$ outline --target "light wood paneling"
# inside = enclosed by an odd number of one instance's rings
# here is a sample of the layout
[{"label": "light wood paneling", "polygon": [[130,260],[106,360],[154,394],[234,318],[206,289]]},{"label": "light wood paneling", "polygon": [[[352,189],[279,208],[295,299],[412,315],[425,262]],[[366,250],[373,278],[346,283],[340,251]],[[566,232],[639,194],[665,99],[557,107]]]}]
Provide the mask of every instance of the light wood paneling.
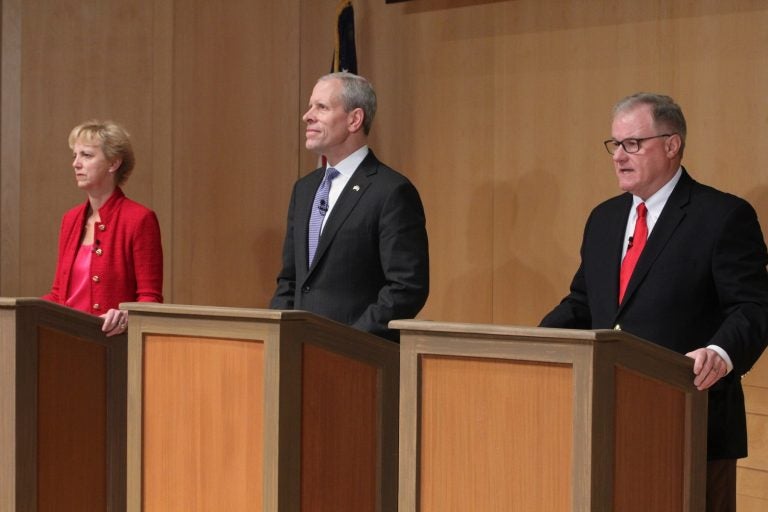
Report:
[{"label": "light wood paneling", "polygon": [[[400,510],[547,510],[554,505],[555,510],[612,510],[618,504],[622,510],[646,510],[649,506],[664,510],[702,510],[704,503],[706,426],[706,395],[695,390],[690,378],[692,360],[617,331],[586,331],[404,320],[393,323],[401,329]],[[639,457],[665,466],[674,476],[643,470],[648,468],[632,458]],[[624,500],[635,495],[634,480],[641,481],[650,496],[629,504]],[[545,487],[549,493],[570,493],[570,501],[548,494],[544,500],[536,493]],[[663,395],[659,408],[653,408],[652,396]],[[635,424],[635,402],[644,416]]]},{"label": "light wood paneling", "polygon": [[765,486],[765,471],[742,467],[739,468],[737,481],[739,496],[739,506],[742,502],[759,501],[768,502],[768,487]]},{"label": "light wood paneling", "polygon": [[[768,216],[768,171],[754,167],[750,151],[738,151],[747,130],[753,152],[765,150],[768,71],[763,27],[768,23],[768,5],[751,0],[656,3],[639,11],[633,5],[587,0],[569,9],[556,0],[511,2],[451,0],[424,0],[387,5],[377,0],[355,1],[359,67],[377,88],[380,106],[370,143],[380,157],[415,181],[425,202],[432,257],[432,293],[422,316],[444,320],[534,324],[564,294],[577,263],[582,226],[591,207],[617,192],[609,161],[600,143],[608,131],[611,104],[621,96],[643,88],[672,93],[684,107],[691,127],[685,162],[696,178],[751,199],[764,223]],[[285,2],[229,2],[224,6],[190,0],[96,2],[31,0],[3,2],[3,161],[0,221],[3,231],[1,287],[9,294],[37,295],[49,288],[55,261],[55,243],[61,212],[83,199],[72,183],[65,134],[85,117],[111,117],[123,122],[134,135],[139,164],[127,187],[128,195],[158,210],[167,253],[166,295],[172,302],[264,306],[273,291],[291,183],[314,166],[316,157],[303,149],[302,114],[315,78],[329,70],[336,0],[292,0]]]},{"label": "light wood paneling", "polygon": [[[150,498],[157,510],[291,510],[392,510],[397,500],[397,462],[398,353],[396,344],[305,312],[285,312],[255,309],[130,303],[122,306],[132,313],[128,345],[127,510],[148,510]],[[253,363],[255,356],[246,344],[259,345],[260,370]],[[258,456],[262,479],[254,474],[251,459]],[[260,413],[259,426],[253,424],[256,413]],[[242,366],[248,366],[248,375],[242,375]],[[222,492],[229,495],[220,504]],[[257,485],[262,498],[255,495]]]},{"label": "light wood paneling", "polygon": [[0,452],[3,453],[4,463],[0,465],[0,506],[10,511],[16,511],[16,476],[17,466],[16,441],[16,428],[17,420],[16,407],[17,403],[16,392],[16,324],[15,311],[10,308],[6,309],[6,304],[0,304],[0,412]]},{"label": "light wood paneling", "polygon": [[174,254],[173,217],[173,69],[174,0],[154,2],[153,22],[152,63],[152,98],[151,125],[152,131],[151,146],[148,154],[141,156],[152,167],[151,204],[157,215],[161,230],[164,258],[164,278],[163,282],[164,300],[173,303],[173,274],[172,255]]},{"label": "light wood paneling", "polygon": [[750,497],[740,497],[737,506],[739,512],[764,512],[766,509],[766,505],[768,500],[763,500],[757,499]]},{"label": "light wood paneling", "polygon": [[264,392],[263,386],[264,362],[263,344],[258,342],[173,336],[148,335],[144,346],[144,372],[143,449],[144,465],[143,510],[148,512],[178,510],[247,510],[255,504],[262,504],[263,485],[262,462],[263,458]]},{"label": "light wood paneling", "polygon": [[433,286],[423,317],[457,321],[485,321],[526,325],[535,324],[565,293],[577,265],[580,240],[587,214],[599,202],[618,193],[609,157],[600,143],[610,131],[610,107],[622,96],[642,89],[671,93],[682,104],[690,125],[685,163],[696,178],[747,197],[755,204],[765,225],[768,220],[768,171],[755,167],[749,153],[726,150],[741,145],[742,132],[726,126],[747,126],[759,147],[766,145],[768,98],[762,93],[768,85],[768,65],[763,27],[768,23],[768,4],[748,0],[723,3],[713,0],[692,3],[660,2],[638,10],[634,4],[589,0],[569,4],[554,0],[505,2],[452,0],[423,0],[392,5],[371,0],[356,2],[360,68],[378,88],[380,103],[372,139],[379,156],[407,173],[419,187],[425,201],[430,239]]},{"label": "light wood paneling", "polygon": [[0,31],[1,43],[0,68],[2,75],[0,79],[0,155],[0,241],[0,295],[16,295],[20,289],[19,272],[19,206],[21,165],[20,157],[21,89],[21,0],[7,0],[0,3],[1,15]]},{"label": "light wood paneling", "polygon": [[[584,220],[594,205],[617,192],[609,161],[600,143],[609,131],[611,105],[621,96],[641,89],[670,93],[682,104],[690,125],[685,163],[696,179],[746,197],[755,206],[764,226],[768,225],[768,170],[755,163],[755,156],[768,152],[768,39],[768,4],[761,0],[677,2],[666,0],[642,6],[606,0],[561,1],[423,0],[386,5],[382,0],[355,0],[359,71],[372,80],[380,98],[370,143],[378,156],[413,180],[426,205],[432,267],[432,291],[421,318],[532,325],[565,294],[575,268]],[[84,198],[73,186],[66,137],[70,128],[87,117],[108,117],[124,123],[133,135],[139,165],[126,188],[128,195],[158,211],[166,252],[166,298],[179,303],[264,306],[273,291],[291,183],[316,165],[316,156],[304,150],[301,117],[315,79],[330,68],[336,0],[234,1],[224,4],[194,1],[3,0],[0,141],[0,291],[8,295],[40,295],[51,285],[61,213]],[[753,387],[755,369],[744,381]],[[747,388],[748,408],[755,393]]]},{"label": "light wood paneling", "polygon": [[768,417],[764,415],[754,414],[748,414],[747,419],[747,424],[750,444],[749,447],[749,457],[740,461],[740,466],[762,471],[768,474]]},{"label": "light wood paneling", "polygon": [[95,2],[30,0],[22,8],[14,1],[3,3],[3,133],[2,200],[0,204],[3,243],[0,285],[7,295],[41,295],[50,287],[56,260],[56,241],[62,213],[85,198],[73,183],[66,137],[73,126],[87,118],[110,118],[122,123],[131,132],[138,166],[125,188],[128,196],[156,210],[161,224],[165,254],[165,295],[167,301],[208,304],[265,306],[274,288],[290,187],[298,175],[298,0],[282,2],[228,2],[225,6],[189,0]]},{"label": "light wood paneling", "polygon": [[743,379],[746,406],[748,414],[747,421],[748,430],[749,456],[738,461],[737,474],[738,504],[740,510],[748,511],[765,510],[768,506],[768,358],[764,355]]},{"label": "light wood paneling", "polygon": [[131,134],[138,163],[126,186],[128,196],[152,208],[154,202],[152,193],[153,173],[163,171],[152,168],[151,142],[162,135],[154,132],[152,124],[153,29],[164,30],[154,24],[153,2],[148,0],[103,2],[92,0],[66,0],[59,2],[31,0],[24,2],[21,18],[21,67],[20,134],[21,182],[19,200],[19,258],[24,262],[19,271],[20,289],[11,292],[38,295],[48,290],[52,281],[57,252],[57,239],[61,216],[68,209],[86,199],[75,184],[67,138],[72,127],[88,118],[111,119],[124,125]]},{"label": "light wood paneling", "polygon": [[299,122],[298,99],[298,53],[299,49],[298,0],[267,2],[237,0],[223,3],[175,0],[173,113],[174,125],[173,163],[174,167],[173,196],[174,223],[173,294],[175,302],[191,304],[266,307],[274,290],[284,232],[285,220],[291,187],[297,176],[298,153],[296,129]]},{"label": "light wood paneling", "polygon": [[764,354],[747,374],[743,378],[743,384],[746,386],[754,386],[768,388],[768,357]]},{"label": "light wood paneling", "polygon": [[572,499],[571,463],[573,454],[573,374],[570,365],[519,361],[421,356],[421,440],[420,457],[421,473],[419,510],[424,512],[451,510],[522,510],[557,511],[570,510]]},{"label": "light wood paneling", "polygon": [[768,416],[768,387],[763,387],[748,385],[744,385],[745,398],[747,409],[750,413]]}]

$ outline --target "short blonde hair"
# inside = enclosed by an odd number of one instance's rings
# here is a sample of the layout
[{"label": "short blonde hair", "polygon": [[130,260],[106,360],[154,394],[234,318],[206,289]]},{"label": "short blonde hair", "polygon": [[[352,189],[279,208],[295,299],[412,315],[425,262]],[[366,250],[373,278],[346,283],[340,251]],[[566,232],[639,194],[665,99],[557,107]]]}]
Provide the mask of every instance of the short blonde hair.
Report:
[{"label": "short blonde hair", "polygon": [[120,125],[111,121],[89,120],[73,128],[68,139],[70,149],[73,149],[76,142],[80,141],[90,144],[99,145],[108,161],[113,162],[119,159],[122,163],[115,172],[115,180],[117,185],[122,185],[127,179],[135,166],[135,159],[129,133]]}]

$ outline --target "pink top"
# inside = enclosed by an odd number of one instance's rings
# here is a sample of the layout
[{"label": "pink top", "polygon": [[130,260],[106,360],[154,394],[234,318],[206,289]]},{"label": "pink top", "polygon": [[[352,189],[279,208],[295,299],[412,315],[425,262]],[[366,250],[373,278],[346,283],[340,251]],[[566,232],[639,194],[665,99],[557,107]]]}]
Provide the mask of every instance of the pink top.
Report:
[{"label": "pink top", "polygon": [[71,272],[69,287],[70,294],[65,301],[65,305],[69,307],[89,313],[91,313],[90,280],[90,270],[93,244],[82,244],[78,250]]}]

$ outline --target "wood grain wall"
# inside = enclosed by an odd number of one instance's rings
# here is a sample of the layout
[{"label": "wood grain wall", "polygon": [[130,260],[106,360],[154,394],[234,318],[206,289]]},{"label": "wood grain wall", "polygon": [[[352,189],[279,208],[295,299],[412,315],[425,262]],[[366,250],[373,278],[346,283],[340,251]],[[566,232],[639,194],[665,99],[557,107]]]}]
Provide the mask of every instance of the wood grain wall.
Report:
[{"label": "wood grain wall", "polygon": [[[748,198],[768,227],[768,94],[768,4],[763,0],[637,2],[600,0],[418,0],[390,5],[381,0],[355,0],[359,71],[377,87],[380,107],[370,141],[378,156],[410,177],[421,191],[427,212],[432,268],[432,293],[421,317],[439,320],[532,325],[565,294],[576,265],[583,224],[592,206],[617,192],[610,161],[600,142],[609,136],[611,105],[620,97],[642,89],[669,93],[681,103],[690,124],[685,164],[696,179]],[[139,164],[125,191],[157,211],[161,222],[166,261],[165,300],[178,303],[264,307],[272,294],[292,182],[313,168],[317,158],[304,150],[301,117],[315,79],[330,67],[336,0],[168,0],[155,2],[147,0],[2,0],[2,63],[0,127],[0,295],[39,295],[46,291],[53,275],[58,227],[62,212],[84,198],[74,187],[66,140],[69,128],[89,117],[109,117],[124,123],[133,134]],[[742,486],[741,511],[765,508],[768,484],[768,363],[765,358],[747,379],[752,443],[748,482]]]}]

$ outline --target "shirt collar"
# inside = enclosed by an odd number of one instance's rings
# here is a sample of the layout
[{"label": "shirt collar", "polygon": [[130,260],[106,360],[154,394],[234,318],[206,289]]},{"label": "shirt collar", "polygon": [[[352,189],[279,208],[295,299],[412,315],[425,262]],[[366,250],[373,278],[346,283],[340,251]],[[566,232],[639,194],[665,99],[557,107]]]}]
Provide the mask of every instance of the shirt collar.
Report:
[{"label": "shirt collar", "polygon": [[[333,167],[339,171],[339,173],[349,179],[368,154],[369,150],[368,145],[364,145],[352,153]],[[331,167],[327,165],[326,167]]]},{"label": "shirt collar", "polygon": [[654,194],[644,201],[640,197],[633,195],[633,212],[639,203],[644,202],[650,215],[654,218],[658,218],[667,201],[671,195],[675,187],[679,181],[682,174],[682,167],[679,167],[674,176]]}]

